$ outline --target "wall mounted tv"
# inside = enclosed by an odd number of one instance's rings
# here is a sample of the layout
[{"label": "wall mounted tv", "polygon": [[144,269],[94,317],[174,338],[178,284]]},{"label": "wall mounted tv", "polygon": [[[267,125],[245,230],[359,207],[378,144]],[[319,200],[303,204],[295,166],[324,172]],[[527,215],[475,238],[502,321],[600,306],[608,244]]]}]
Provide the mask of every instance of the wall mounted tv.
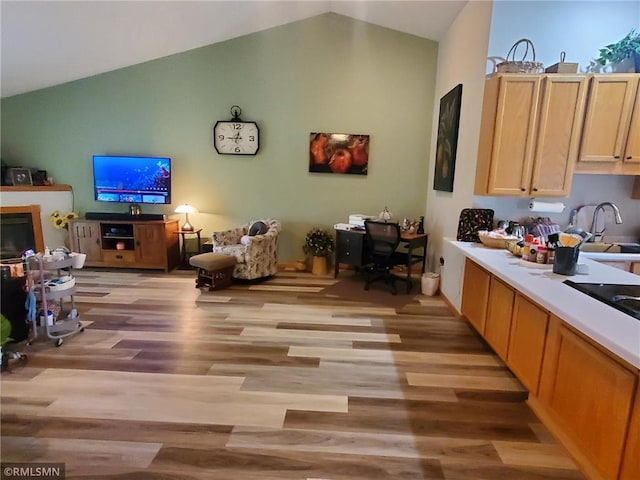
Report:
[{"label": "wall mounted tv", "polygon": [[103,156],[93,155],[93,164],[94,193],[96,201],[128,203],[165,204],[171,204],[171,159],[164,157]]}]

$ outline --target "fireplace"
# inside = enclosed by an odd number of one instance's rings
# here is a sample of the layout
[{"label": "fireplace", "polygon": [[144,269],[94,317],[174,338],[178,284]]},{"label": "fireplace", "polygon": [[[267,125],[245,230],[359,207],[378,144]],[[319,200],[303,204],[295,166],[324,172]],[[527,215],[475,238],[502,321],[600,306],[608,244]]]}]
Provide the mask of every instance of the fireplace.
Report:
[{"label": "fireplace", "polygon": [[34,249],[38,252],[44,251],[44,244],[39,205],[27,205],[25,206],[16,206],[0,207],[0,258],[5,259],[20,257],[23,251],[27,249]]}]

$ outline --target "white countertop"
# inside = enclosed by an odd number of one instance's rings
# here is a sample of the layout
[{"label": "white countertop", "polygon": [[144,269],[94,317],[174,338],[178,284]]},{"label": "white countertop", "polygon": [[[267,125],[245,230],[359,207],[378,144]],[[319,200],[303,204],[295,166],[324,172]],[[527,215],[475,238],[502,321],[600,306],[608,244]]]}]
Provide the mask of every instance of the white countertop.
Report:
[{"label": "white countertop", "polygon": [[581,252],[579,262],[587,265],[590,273],[571,276],[566,276],[553,273],[550,265],[546,268],[536,268],[538,264],[524,265],[519,257],[515,257],[506,250],[488,248],[479,243],[451,241],[452,245],[461,250],[463,254],[587,336],[636,367],[640,369],[640,321],[587,295],[561,282],[568,279],[578,283],[606,283],[640,285],[640,276],[611,267],[585,257]]},{"label": "white countertop", "polygon": [[613,262],[640,262],[640,254],[634,253],[618,253],[596,252],[585,252],[581,251],[580,255],[582,259],[583,258],[588,258],[593,260]]}]

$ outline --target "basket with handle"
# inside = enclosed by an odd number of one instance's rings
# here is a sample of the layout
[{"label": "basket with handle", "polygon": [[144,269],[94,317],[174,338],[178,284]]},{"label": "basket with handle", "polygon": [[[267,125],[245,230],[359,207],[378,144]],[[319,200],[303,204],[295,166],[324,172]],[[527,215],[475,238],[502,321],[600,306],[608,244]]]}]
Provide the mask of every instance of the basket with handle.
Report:
[{"label": "basket with handle", "polygon": [[[529,39],[524,38],[517,41],[511,48],[507,54],[505,61],[498,64],[496,68],[498,73],[525,73],[534,74],[543,72],[543,64],[536,61],[536,57],[534,45]],[[518,46],[522,44],[526,47],[521,61],[515,59]],[[529,49],[531,49],[532,59],[528,60]]]}]

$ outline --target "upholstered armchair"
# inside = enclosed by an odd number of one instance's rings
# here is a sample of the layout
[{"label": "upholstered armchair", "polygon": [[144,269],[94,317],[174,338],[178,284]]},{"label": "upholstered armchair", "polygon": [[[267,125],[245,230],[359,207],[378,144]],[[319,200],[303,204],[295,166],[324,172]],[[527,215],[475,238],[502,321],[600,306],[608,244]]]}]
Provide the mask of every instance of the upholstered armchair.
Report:
[{"label": "upholstered armchair", "polygon": [[[280,222],[274,219],[258,220],[234,229],[212,233],[212,239],[213,245],[212,252],[234,256],[237,260],[232,276],[236,278],[249,280],[277,274],[277,241],[281,226]],[[260,233],[256,227],[258,222],[266,223],[266,233]]]}]

